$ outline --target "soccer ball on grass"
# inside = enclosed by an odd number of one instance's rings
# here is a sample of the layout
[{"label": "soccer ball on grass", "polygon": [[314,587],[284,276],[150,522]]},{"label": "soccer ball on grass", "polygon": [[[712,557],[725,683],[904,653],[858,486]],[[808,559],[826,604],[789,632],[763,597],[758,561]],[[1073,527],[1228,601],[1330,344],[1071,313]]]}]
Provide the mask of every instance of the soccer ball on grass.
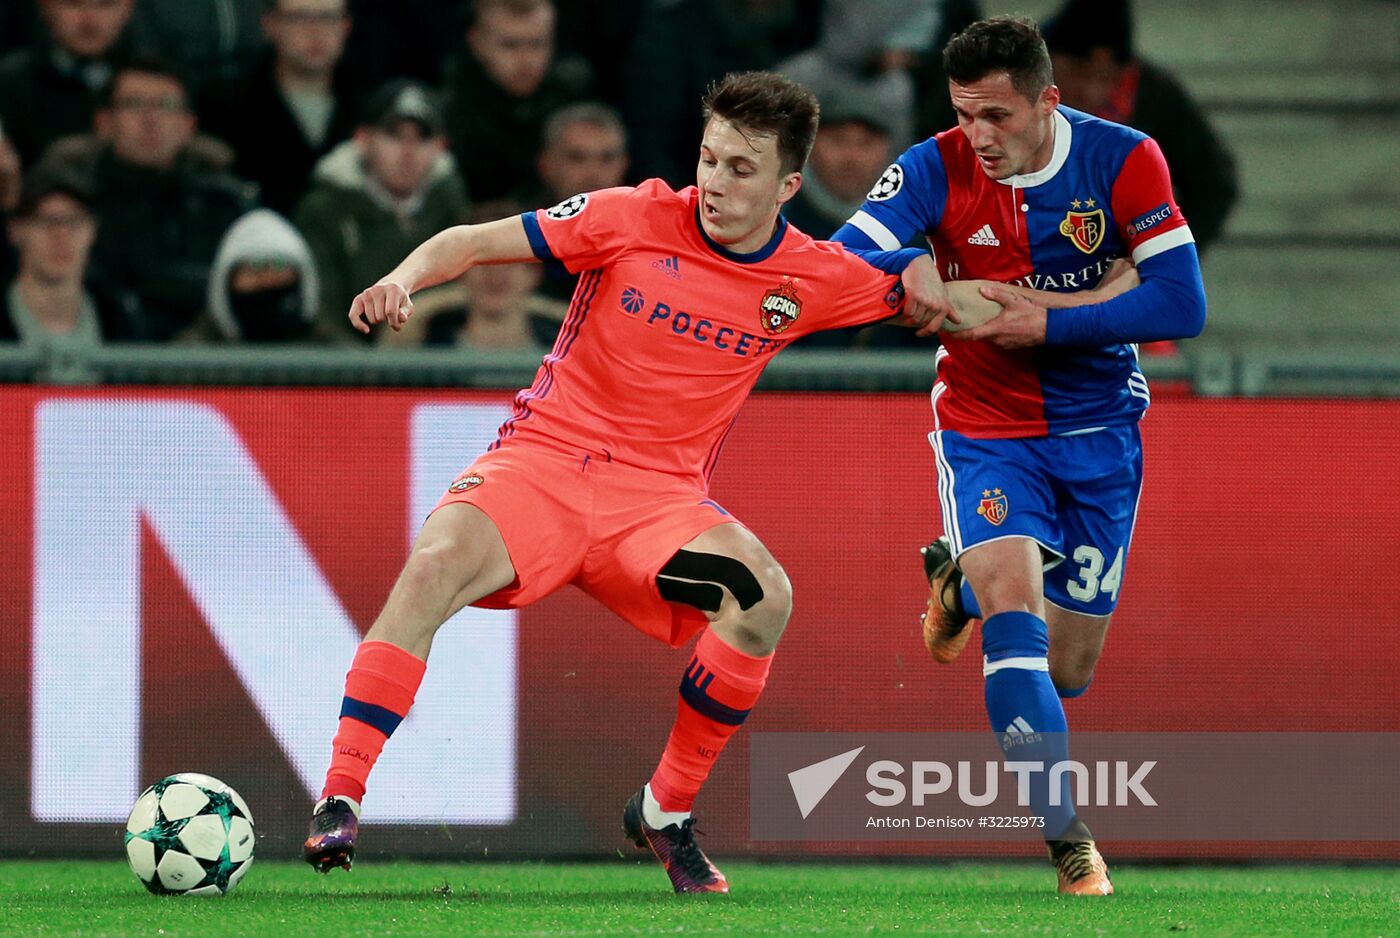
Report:
[{"label": "soccer ball on grass", "polygon": [[198,773],[181,773],[164,778],[145,790],[138,798],[128,820],[125,837],[127,859],[134,873],[151,892],[164,895],[223,895],[234,888],[252,863],[255,838],[251,814],[244,800],[232,788],[217,779]]}]

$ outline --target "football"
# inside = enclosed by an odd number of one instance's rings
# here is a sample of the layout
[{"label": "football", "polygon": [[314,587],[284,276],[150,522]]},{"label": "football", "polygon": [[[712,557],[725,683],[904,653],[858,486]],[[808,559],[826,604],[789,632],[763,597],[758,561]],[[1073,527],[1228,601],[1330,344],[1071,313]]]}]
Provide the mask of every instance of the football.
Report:
[{"label": "football", "polygon": [[133,871],[150,892],[163,895],[223,895],[233,890],[252,864],[255,839],[252,816],[244,800],[234,789],[217,779],[198,773],[181,773],[161,779],[140,794],[129,816],[125,836],[126,856]]}]

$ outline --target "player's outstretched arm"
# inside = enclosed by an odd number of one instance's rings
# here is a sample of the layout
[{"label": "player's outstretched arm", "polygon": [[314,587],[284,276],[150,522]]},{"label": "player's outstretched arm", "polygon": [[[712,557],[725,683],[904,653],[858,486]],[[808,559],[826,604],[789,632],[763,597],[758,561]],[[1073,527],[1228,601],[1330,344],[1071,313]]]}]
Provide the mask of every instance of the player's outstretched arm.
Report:
[{"label": "player's outstretched arm", "polygon": [[471,268],[480,264],[535,262],[537,258],[531,248],[522,219],[518,215],[483,224],[455,226],[441,231],[418,246],[393,270],[354,298],[347,316],[358,331],[368,334],[373,324],[387,321],[395,331],[400,330],[413,311],[410,297],[413,292],[455,279]]},{"label": "player's outstretched arm", "polygon": [[1033,305],[1045,308],[1067,308],[1105,302],[1138,286],[1140,282],[1131,261],[1118,258],[1096,288],[1069,293],[1039,290],[1016,285],[983,280],[957,281],[947,284],[948,296],[958,315],[955,322],[951,317],[942,325],[941,332],[962,332],[987,322],[1001,313],[1004,304],[996,300],[998,296],[1007,299],[1020,296]]}]

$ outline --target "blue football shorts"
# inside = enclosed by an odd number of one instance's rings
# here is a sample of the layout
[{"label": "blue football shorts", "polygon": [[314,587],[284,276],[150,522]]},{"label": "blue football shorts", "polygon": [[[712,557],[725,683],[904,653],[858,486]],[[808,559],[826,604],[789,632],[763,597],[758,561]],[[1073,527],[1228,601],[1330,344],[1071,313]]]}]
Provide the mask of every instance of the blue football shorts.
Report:
[{"label": "blue football shorts", "polygon": [[1045,556],[1044,593],[1047,601],[1072,612],[1096,616],[1110,615],[1118,601],[1141,488],[1143,456],[1138,425],[1132,424],[1070,435],[1007,439],[973,439],[948,429],[928,435],[937,460],[939,497],[945,532],[950,539],[954,558],[978,545],[1005,538],[1026,537],[1038,542]]}]

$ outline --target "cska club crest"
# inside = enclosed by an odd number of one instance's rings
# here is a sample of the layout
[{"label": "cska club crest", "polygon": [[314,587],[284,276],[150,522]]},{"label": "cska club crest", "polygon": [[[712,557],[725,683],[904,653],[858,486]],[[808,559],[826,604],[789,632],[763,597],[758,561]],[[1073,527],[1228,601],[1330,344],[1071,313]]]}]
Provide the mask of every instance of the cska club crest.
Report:
[{"label": "cska club crest", "polygon": [[1068,210],[1064,220],[1060,223],[1059,232],[1070,239],[1076,248],[1087,254],[1091,254],[1100,246],[1105,234],[1105,217],[1102,208],[1088,212]]},{"label": "cska club crest", "polygon": [[762,327],[767,335],[776,335],[785,331],[797,320],[801,312],[801,301],[796,291],[796,285],[794,279],[785,277],[782,283],[777,287],[769,290],[763,297],[760,310]]},{"label": "cska club crest", "polygon": [[999,526],[1005,519],[1009,511],[1008,500],[1000,488],[983,491],[981,500],[977,509],[977,513],[994,526]]},{"label": "cska club crest", "polygon": [[484,479],[480,474],[474,473],[470,473],[456,480],[449,486],[448,491],[455,494],[467,491],[483,483]]}]

